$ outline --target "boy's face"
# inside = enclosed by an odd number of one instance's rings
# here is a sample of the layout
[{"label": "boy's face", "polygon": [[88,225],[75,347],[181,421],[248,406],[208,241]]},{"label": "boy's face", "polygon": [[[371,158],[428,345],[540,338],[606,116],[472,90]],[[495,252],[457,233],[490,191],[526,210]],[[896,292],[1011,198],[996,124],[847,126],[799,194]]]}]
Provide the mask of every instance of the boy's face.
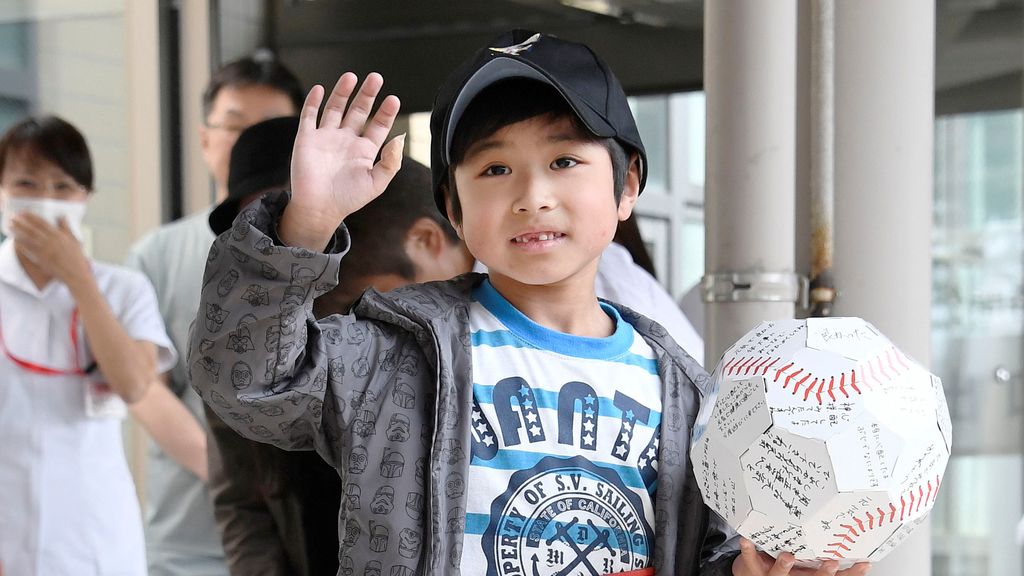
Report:
[{"label": "boy's face", "polygon": [[582,138],[569,118],[553,119],[548,115],[515,123],[474,144],[457,167],[454,175],[462,210],[462,221],[456,228],[474,257],[487,265],[492,282],[498,290],[578,284],[578,289],[592,291],[599,257],[613,238],[618,221],[628,217],[637,198],[639,185],[636,168],[631,165],[621,200],[617,206],[614,198],[612,165],[609,153],[600,142]]}]

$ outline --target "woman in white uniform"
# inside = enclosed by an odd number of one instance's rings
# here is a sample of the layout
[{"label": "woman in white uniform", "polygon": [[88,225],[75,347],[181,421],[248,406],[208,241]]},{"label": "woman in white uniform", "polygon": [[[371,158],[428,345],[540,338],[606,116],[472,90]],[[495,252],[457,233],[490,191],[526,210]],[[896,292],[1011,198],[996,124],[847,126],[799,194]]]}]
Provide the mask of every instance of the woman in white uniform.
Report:
[{"label": "woman in white uniform", "polygon": [[153,288],[142,274],[117,266],[91,261],[84,255],[79,241],[82,215],[93,188],[92,161],[84,138],[73,126],[55,117],[23,120],[0,137],[0,208],[5,239],[0,246],[0,442],[0,565],[5,575],[144,576],[146,568],[142,524],[133,483],[124,457],[121,429],[126,404],[140,398],[153,380],[174,364],[175,356],[159,314]]}]

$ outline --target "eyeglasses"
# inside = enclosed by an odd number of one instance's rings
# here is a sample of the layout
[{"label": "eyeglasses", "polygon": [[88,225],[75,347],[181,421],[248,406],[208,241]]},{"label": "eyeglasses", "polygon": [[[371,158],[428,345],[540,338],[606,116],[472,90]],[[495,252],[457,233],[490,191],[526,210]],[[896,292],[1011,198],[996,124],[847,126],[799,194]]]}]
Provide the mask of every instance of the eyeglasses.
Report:
[{"label": "eyeglasses", "polygon": [[229,124],[208,122],[204,125],[208,128],[219,130],[236,134],[238,134],[245,130],[249,125]]},{"label": "eyeglasses", "polygon": [[45,181],[40,179],[25,177],[16,177],[0,185],[0,189],[11,193],[15,195],[38,195],[48,190],[52,191],[55,195],[62,196],[80,191],[87,191],[86,187],[72,180],[65,179]]}]

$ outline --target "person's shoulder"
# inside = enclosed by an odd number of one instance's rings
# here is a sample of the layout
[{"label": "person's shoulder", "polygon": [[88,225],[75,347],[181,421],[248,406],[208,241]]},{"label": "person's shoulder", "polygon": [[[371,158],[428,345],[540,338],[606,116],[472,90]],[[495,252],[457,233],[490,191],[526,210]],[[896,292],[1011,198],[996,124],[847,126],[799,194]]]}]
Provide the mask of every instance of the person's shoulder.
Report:
[{"label": "person's shoulder", "polygon": [[149,279],[143,272],[131,267],[107,262],[92,261],[92,269],[97,282],[101,289],[108,294],[114,291],[121,293],[132,293],[141,288],[152,285]]},{"label": "person's shoulder", "polygon": [[623,246],[615,242],[611,242],[603,251],[601,257],[601,262],[607,265],[626,266],[636,266],[628,250]]},{"label": "person's shoulder", "polygon": [[206,209],[165,224],[143,235],[132,247],[130,253],[143,254],[175,247],[180,247],[182,243],[191,241],[212,242],[214,237],[213,233],[209,228],[208,221],[210,209]]},{"label": "person's shoulder", "polygon": [[599,261],[598,274],[599,279],[617,284],[635,286],[639,280],[645,287],[652,283],[657,284],[657,280],[644,269],[633,261],[632,257],[626,248],[612,241],[603,251]]}]

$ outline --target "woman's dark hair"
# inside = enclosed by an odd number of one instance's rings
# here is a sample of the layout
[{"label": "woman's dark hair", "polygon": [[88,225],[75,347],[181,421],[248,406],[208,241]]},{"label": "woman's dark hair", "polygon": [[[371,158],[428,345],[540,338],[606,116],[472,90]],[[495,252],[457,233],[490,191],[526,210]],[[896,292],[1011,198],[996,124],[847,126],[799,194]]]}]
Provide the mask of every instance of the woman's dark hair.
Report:
[{"label": "woman's dark hair", "polygon": [[56,116],[29,117],[10,127],[0,138],[0,176],[4,172],[7,159],[14,153],[27,153],[44,159],[58,166],[79,184],[91,192],[94,187],[94,176],[91,156],[84,136],[71,124]]},{"label": "woman's dark hair", "polygon": [[652,277],[657,277],[656,270],[652,259],[644,243],[638,225],[635,211],[628,219],[619,222],[617,228],[613,241],[626,248],[635,264],[647,271]]},{"label": "woman's dark hair", "polygon": [[297,112],[302,109],[305,93],[297,77],[270,52],[266,50],[260,50],[250,56],[229,63],[214,72],[203,94],[203,117],[207,119],[212,109],[214,100],[221,90],[227,87],[264,86],[278,90],[288,96]]},{"label": "woman's dark hair", "polygon": [[582,122],[559,92],[549,85],[535,80],[517,78],[495,82],[483,90],[472,100],[459,120],[453,134],[450,154],[451,158],[447,180],[442,186],[451,202],[454,221],[460,224],[462,216],[454,175],[456,167],[464,161],[467,153],[474,144],[513,124],[533,118],[546,116],[556,121],[566,117],[570,118],[573,128],[582,139],[601,143],[608,151],[612,163],[614,197],[617,205],[621,198],[630,157],[620,143],[613,138],[601,138],[593,135]]}]

